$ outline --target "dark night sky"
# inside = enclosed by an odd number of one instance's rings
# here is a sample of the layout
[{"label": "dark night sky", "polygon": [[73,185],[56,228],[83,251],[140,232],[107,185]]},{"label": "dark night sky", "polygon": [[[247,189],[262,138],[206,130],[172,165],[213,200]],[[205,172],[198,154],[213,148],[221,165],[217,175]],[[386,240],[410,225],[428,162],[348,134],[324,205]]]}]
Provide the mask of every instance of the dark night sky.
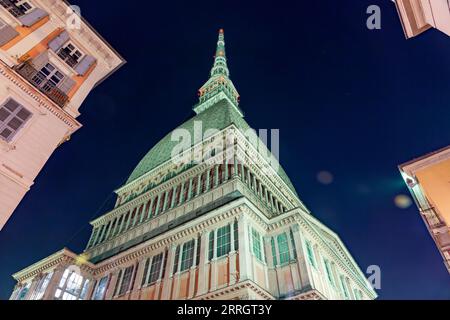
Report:
[{"label": "dark night sky", "polygon": [[[105,210],[100,209],[113,190],[122,184],[138,162],[157,141],[192,114],[191,108],[196,102],[196,91],[207,79],[212,62],[218,28],[224,27],[231,78],[242,96],[241,106],[253,128],[280,128],[280,159],[302,199],[315,216],[338,233],[364,271],[368,265],[380,265],[382,273],[380,299],[450,299],[450,281],[441,258],[422,221],[415,206],[398,210],[393,201],[395,196],[407,192],[397,168],[398,164],[450,144],[450,38],[437,31],[431,31],[406,42],[393,4],[386,0],[335,0],[282,2],[244,1],[164,1],[142,3],[138,6],[121,1],[83,0],[76,3],[81,7],[83,16],[127,59],[128,64],[92,92],[82,107],[80,120],[84,127],[55,152],[0,235],[0,298],[8,298],[14,284],[11,274],[65,247],[81,253],[89,236],[89,219]],[[372,3],[382,7],[382,30],[370,31],[365,27],[366,9]],[[316,175],[322,169],[334,173],[334,183],[326,186],[317,182]]]}]

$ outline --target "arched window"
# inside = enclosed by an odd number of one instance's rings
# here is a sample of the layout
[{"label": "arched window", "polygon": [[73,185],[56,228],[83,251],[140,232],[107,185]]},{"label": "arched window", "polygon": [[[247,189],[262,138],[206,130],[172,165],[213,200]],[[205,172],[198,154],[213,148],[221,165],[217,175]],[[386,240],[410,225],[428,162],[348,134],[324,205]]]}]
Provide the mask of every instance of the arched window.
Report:
[{"label": "arched window", "polygon": [[53,274],[53,272],[52,272],[45,275],[40,279],[38,284],[30,300],[38,300],[42,299],[43,296],[48,285],[49,284]]},{"label": "arched window", "polygon": [[28,292],[30,287],[30,283],[28,283],[23,287],[21,288],[18,294],[17,299],[18,300],[24,300]]},{"label": "arched window", "polygon": [[65,271],[59,283],[55,294],[55,298],[59,300],[82,300],[85,298],[88,288],[89,280],[85,279],[80,275],[69,267]]},{"label": "arched window", "polygon": [[98,286],[97,286],[93,295],[93,300],[103,300],[106,290],[108,284],[109,276],[105,276],[99,281]]}]

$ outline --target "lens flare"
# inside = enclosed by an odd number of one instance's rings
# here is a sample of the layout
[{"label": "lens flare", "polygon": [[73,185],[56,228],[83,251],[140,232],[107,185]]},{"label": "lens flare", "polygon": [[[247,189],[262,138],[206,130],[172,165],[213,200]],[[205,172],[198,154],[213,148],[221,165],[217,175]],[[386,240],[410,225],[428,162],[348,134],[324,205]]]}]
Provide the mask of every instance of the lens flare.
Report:
[{"label": "lens flare", "polygon": [[330,185],[334,180],[334,176],[328,171],[322,171],[317,174],[317,179],[319,182],[320,183],[326,185]]},{"label": "lens flare", "polygon": [[408,208],[412,205],[412,201],[410,197],[406,195],[400,194],[402,195],[397,195],[394,200],[396,206],[401,209],[406,209]]}]

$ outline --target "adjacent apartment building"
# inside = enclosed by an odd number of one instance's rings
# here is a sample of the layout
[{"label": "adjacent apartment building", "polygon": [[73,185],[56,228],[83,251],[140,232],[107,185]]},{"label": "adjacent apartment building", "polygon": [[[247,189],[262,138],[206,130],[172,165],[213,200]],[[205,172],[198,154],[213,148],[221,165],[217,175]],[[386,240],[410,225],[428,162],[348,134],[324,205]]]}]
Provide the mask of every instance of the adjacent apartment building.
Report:
[{"label": "adjacent apartment building", "polygon": [[[367,300],[376,298],[376,294],[360,269],[338,236],[314,217],[302,203],[285,171],[278,164],[261,139],[247,136],[249,126],[240,107],[238,92],[230,78],[225,51],[224,32],[220,29],[214,62],[209,79],[198,91],[199,103],[193,107],[195,115],[166,136],[147,153],[128,178],[126,183],[116,191],[117,197],[115,208],[92,221],[92,233],[84,253],[79,256],[66,248],[13,275],[17,283],[11,296],[12,300],[95,300],[226,299],[330,299]],[[177,149],[181,135],[189,138],[183,149]]]},{"label": "adjacent apartment building", "polygon": [[450,2],[447,0],[392,0],[395,2],[406,38],[411,38],[416,36],[431,28],[437,29],[450,36]]},{"label": "adjacent apartment building", "polygon": [[79,108],[91,90],[124,63],[123,59],[78,15],[68,3],[60,0],[0,0],[0,231],[19,203],[32,186],[36,177],[57,147],[68,139],[82,126],[76,119],[79,115]]},{"label": "adjacent apartment building", "polygon": [[450,274],[450,146],[442,149],[406,163],[399,166],[402,175],[419,209],[420,214],[426,225],[441,254],[446,267]]}]

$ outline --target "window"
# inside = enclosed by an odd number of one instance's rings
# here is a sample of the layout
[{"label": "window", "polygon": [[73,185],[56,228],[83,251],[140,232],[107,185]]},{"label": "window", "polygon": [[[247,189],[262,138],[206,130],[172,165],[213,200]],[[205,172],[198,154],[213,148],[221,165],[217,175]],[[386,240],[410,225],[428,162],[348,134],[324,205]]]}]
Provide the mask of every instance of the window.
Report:
[{"label": "window", "polygon": [[261,239],[259,234],[256,230],[252,228],[252,251],[255,256],[261,261],[263,261],[262,256],[262,252]]},{"label": "window", "polygon": [[43,296],[48,285],[53,274],[53,272],[51,272],[42,277],[39,282],[30,300],[38,300],[42,299]]},{"label": "window", "polygon": [[89,286],[90,281],[87,278],[84,282],[79,298],[79,300],[84,300],[86,298]]},{"label": "window", "polygon": [[239,240],[238,227],[238,223],[236,220],[234,223],[234,250],[237,251],[238,251],[239,245]]},{"label": "window", "polygon": [[276,266],[277,264],[277,256],[276,252],[275,241],[273,237],[271,239],[271,246],[273,261],[273,265]]},{"label": "window", "polygon": [[11,1],[4,0],[0,0],[0,5],[1,5],[10,12],[13,16],[17,18],[22,16],[29,12],[34,8],[32,4],[29,0],[9,0]]},{"label": "window", "polygon": [[199,236],[197,240],[197,244],[196,261],[196,266],[198,266],[200,261],[201,245],[201,237]]},{"label": "window", "polygon": [[334,286],[334,279],[332,273],[331,267],[329,261],[325,259],[324,262],[327,275],[328,279],[333,286]]},{"label": "window", "polygon": [[287,236],[285,233],[284,233],[277,236],[277,241],[278,245],[279,255],[280,264],[282,265],[288,263],[289,263],[290,259],[289,248]]},{"label": "window", "polygon": [[209,239],[208,256],[208,260],[211,261],[214,255],[214,230],[209,233]]},{"label": "window", "polygon": [[149,284],[156,282],[159,278],[163,260],[163,253],[161,253],[154,257],[153,258],[150,271],[148,283],[151,283]]},{"label": "window", "polygon": [[181,262],[181,267],[180,272],[184,271],[188,269],[193,266],[194,250],[195,240],[190,240],[192,241],[186,242],[183,246],[183,248]]},{"label": "window", "polygon": [[308,259],[310,263],[313,267],[317,267],[316,266],[314,255],[313,249],[310,241],[306,241],[306,247],[307,251]]},{"label": "window", "polygon": [[109,276],[104,276],[106,277],[101,278],[96,289],[95,290],[93,296],[93,300],[103,300],[106,290],[109,278]]},{"label": "window", "polygon": [[30,287],[30,283],[29,283],[25,285],[26,286],[21,288],[17,297],[17,300],[24,300],[28,292]]},{"label": "window", "polygon": [[347,301],[349,298],[349,294],[348,289],[346,283],[346,281],[343,275],[341,275],[340,278],[341,285],[344,296],[344,297]]},{"label": "window", "polygon": [[5,140],[9,142],[31,117],[31,113],[16,101],[12,99],[8,99],[0,108],[0,137]]},{"label": "window", "polygon": [[55,299],[66,300],[83,300],[82,294],[82,290],[85,286],[85,282],[83,277],[70,269],[66,269],[61,279],[55,294]]},{"label": "window", "polygon": [[68,42],[58,51],[57,55],[68,65],[73,68],[74,67],[81,61],[81,59],[84,55],[72,42]]},{"label": "window", "polygon": [[122,280],[120,286],[120,288],[118,294],[119,295],[125,294],[129,289],[133,272],[134,268],[134,266],[129,266],[131,267],[127,267],[123,273]]},{"label": "window", "polygon": [[231,242],[230,225],[227,225],[217,230],[217,257],[221,257],[229,253],[231,249]]},{"label": "window", "polygon": [[47,63],[45,66],[40,69],[38,73],[31,78],[32,83],[45,92],[49,92],[60,84],[64,78],[64,74],[60,71],[53,65],[51,63]]}]

